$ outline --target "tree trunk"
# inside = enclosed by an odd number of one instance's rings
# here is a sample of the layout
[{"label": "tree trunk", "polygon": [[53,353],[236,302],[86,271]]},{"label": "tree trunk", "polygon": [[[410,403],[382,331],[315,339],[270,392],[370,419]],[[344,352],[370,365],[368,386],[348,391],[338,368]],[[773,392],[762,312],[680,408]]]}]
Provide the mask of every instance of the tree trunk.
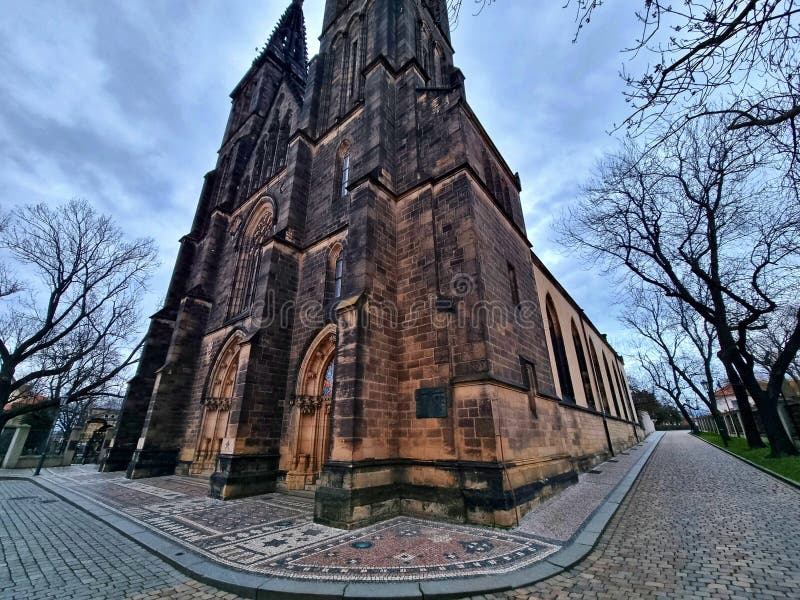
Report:
[{"label": "tree trunk", "polygon": [[760,391],[760,398],[758,398],[758,403],[759,411],[766,434],[770,443],[771,450],[770,457],[778,457],[787,455],[794,456],[799,454],[798,450],[783,426],[777,411],[778,395],[776,390],[772,390],[768,387],[766,391]]},{"label": "tree trunk", "polygon": [[700,432],[696,424],[682,403],[676,400],[675,403],[678,408],[690,426],[691,432],[696,434]]},{"label": "tree trunk", "polygon": [[0,371],[0,411],[9,402],[10,398],[11,389],[12,381],[11,375],[4,371]]},{"label": "tree trunk", "polygon": [[750,404],[747,391],[744,386],[738,374],[731,364],[722,361],[735,395],[740,416],[748,445],[752,449],[766,447],[759,432]]},{"label": "tree trunk", "polygon": [[722,415],[718,409],[715,403],[712,403],[710,407],[709,406],[713,418],[716,424],[723,441],[724,446],[728,446],[730,441],[730,437],[724,419]]}]

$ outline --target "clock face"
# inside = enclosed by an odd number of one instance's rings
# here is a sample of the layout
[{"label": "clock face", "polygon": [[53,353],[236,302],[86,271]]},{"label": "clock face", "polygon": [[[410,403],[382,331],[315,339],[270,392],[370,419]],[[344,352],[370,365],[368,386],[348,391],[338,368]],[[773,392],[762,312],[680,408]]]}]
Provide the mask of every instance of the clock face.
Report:
[{"label": "clock face", "polygon": [[331,359],[325,372],[325,374],[322,389],[322,396],[329,399],[332,395],[334,376],[334,361],[335,360]]}]

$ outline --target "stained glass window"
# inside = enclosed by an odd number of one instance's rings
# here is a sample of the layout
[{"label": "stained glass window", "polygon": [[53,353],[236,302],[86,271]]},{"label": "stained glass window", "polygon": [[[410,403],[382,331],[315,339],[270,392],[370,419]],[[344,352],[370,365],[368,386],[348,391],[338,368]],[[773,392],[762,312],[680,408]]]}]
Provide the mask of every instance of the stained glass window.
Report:
[{"label": "stained glass window", "polygon": [[334,361],[332,358],[326,369],[323,383],[322,392],[322,396],[329,399],[332,395],[334,378]]}]

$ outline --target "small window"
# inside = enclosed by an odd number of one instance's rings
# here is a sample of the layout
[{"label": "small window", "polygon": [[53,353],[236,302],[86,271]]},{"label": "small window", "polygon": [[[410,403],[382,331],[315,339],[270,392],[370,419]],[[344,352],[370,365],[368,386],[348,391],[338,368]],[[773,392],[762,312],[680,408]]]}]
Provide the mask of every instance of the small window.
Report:
[{"label": "small window", "polygon": [[343,257],[340,250],[335,262],[334,279],[334,298],[339,299],[342,293],[343,273]]},{"label": "small window", "polygon": [[507,265],[509,282],[511,292],[512,304],[517,307],[520,303],[520,299],[517,280],[515,270],[513,266],[509,262]]},{"label": "small window", "polygon": [[538,419],[538,415],[536,401],[536,396],[538,392],[538,379],[535,368],[535,365],[531,362],[520,357],[520,362],[522,369],[524,384],[528,391],[528,396],[529,408],[533,417]]},{"label": "small window", "polygon": [[350,81],[348,96],[352,99],[354,95],[356,88],[356,83],[358,75],[357,71],[358,69],[358,43],[354,42],[352,46]]},{"label": "small window", "polygon": [[341,160],[341,176],[340,197],[345,197],[347,194],[347,188],[349,183],[350,173],[350,151],[348,147],[345,152]]}]

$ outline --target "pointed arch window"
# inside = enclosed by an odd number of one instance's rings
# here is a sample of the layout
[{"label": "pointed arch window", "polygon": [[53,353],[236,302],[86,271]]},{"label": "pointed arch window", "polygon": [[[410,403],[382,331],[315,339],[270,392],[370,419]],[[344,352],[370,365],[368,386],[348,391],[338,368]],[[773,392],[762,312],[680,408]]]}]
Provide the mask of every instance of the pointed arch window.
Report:
[{"label": "pointed arch window", "polygon": [[352,100],[354,97],[356,90],[356,85],[358,74],[358,65],[359,61],[358,50],[358,42],[354,40],[351,50],[351,59],[350,76],[348,94],[348,98]]},{"label": "pointed arch window", "polygon": [[593,368],[598,380],[598,384],[603,411],[604,413],[608,414],[610,413],[610,409],[606,392],[602,373],[594,345],[590,340],[589,344],[591,359]]},{"label": "pointed arch window", "polygon": [[510,289],[511,293],[512,305],[516,307],[520,304],[520,299],[517,278],[516,274],[515,269],[510,263],[507,263],[508,274]]},{"label": "pointed arch window", "polygon": [[574,402],[574,392],[562,332],[554,305],[549,294],[546,299],[546,309],[551,345],[555,359],[557,372],[561,390],[561,395],[563,400],[569,402]]},{"label": "pointed arch window", "polygon": [[571,323],[571,332],[576,352],[583,386],[587,404],[591,409],[596,409],[596,406],[591,386],[591,382],[583,346],[578,330],[573,319]]},{"label": "pointed arch window", "polygon": [[333,395],[335,361],[333,356],[331,358],[325,371],[322,385],[321,396],[325,399],[330,400]]},{"label": "pointed arch window", "polygon": [[271,206],[265,209],[251,221],[251,225],[246,230],[240,242],[239,253],[228,312],[228,318],[236,316],[250,308],[254,300],[261,263],[261,258],[263,246],[273,233],[274,217]]},{"label": "pointed arch window", "polygon": [[265,153],[263,166],[259,180],[261,185],[273,175],[273,167],[277,150],[280,127],[277,114],[269,129],[265,145]]},{"label": "pointed arch window", "polygon": [[343,257],[340,252],[336,260],[334,270],[334,298],[338,299],[342,296],[343,273]]},{"label": "pointed arch window", "polygon": [[613,403],[617,417],[622,417],[617,396],[614,385],[613,380],[611,373],[605,353],[603,353],[603,361],[608,382],[611,393]]},{"label": "pointed arch window", "polygon": [[524,384],[528,391],[529,408],[534,418],[538,418],[538,413],[536,401],[536,397],[539,392],[539,385],[535,365],[531,362],[520,357],[520,363],[522,368],[522,372]]},{"label": "pointed arch window", "polygon": [[329,256],[328,281],[328,298],[332,297],[335,301],[341,298],[343,288],[344,260],[342,246],[337,243],[334,247]]},{"label": "pointed arch window", "polygon": [[216,205],[222,204],[225,200],[225,196],[227,184],[230,156],[228,155],[223,160],[219,172]]},{"label": "pointed arch window", "polygon": [[630,420],[628,409],[622,383],[619,372],[618,367],[615,361],[611,362],[615,365],[613,370],[616,381],[617,386],[624,415],[626,419]]},{"label": "pointed arch window", "polygon": [[288,152],[288,142],[290,133],[291,123],[293,112],[290,110],[285,114],[280,127],[278,138],[276,156],[276,163],[272,173],[275,173],[285,166]]},{"label": "pointed arch window", "polygon": [[626,382],[624,371],[620,363],[615,363],[620,381],[621,393],[623,397],[623,404],[627,400],[626,406],[629,408],[632,421],[638,421],[638,417]]},{"label": "pointed arch window", "polygon": [[350,146],[345,142],[342,146],[339,153],[339,197],[344,198],[348,192],[347,188],[350,182],[351,154]]}]

